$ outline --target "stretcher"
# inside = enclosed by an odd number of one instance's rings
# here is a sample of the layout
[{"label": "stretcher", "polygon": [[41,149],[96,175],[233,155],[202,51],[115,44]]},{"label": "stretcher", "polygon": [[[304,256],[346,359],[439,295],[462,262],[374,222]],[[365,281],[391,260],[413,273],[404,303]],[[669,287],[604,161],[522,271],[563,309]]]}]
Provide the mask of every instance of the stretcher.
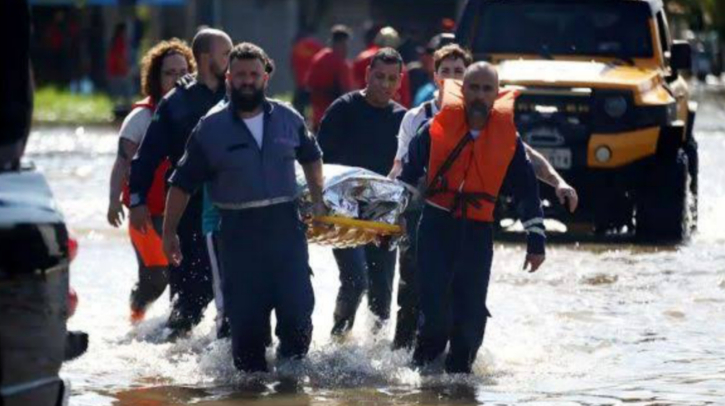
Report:
[{"label": "stretcher", "polygon": [[337,165],[325,165],[323,170],[324,176],[323,200],[329,211],[328,215],[314,218],[308,215],[311,207],[311,201],[304,177],[299,170],[297,181],[302,213],[308,225],[307,236],[310,243],[332,246],[338,248],[352,247],[372,243],[379,243],[386,239],[395,244],[404,234],[399,220],[410,199],[410,192],[399,182],[364,169]]}]

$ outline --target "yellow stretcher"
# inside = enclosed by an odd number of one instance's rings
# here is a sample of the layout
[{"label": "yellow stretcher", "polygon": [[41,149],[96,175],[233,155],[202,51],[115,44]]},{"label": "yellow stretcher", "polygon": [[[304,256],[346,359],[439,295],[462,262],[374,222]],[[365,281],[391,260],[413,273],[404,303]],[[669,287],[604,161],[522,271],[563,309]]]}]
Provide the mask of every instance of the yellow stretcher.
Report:
[{"label": "yellow stretcher", "polygon": [[323,245],[330,245],[336,248],[342,248],[362,245],[377,241],[382,238],[400,236],[403,232],[402,228],[398,225],[394,225],[378,222],[355,219],[337,216],[321,216],[309,221],[309,227],[307,233],[308,242]]}]

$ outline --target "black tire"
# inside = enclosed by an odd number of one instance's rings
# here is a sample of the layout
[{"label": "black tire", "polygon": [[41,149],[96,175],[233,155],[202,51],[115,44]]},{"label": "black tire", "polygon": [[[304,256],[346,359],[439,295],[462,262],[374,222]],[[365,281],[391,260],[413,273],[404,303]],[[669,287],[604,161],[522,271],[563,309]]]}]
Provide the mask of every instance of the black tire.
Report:
[{"label": "black tire", "polygon": [[688,239],[691,230],[690,177],[687,154],[681,148],[676,156],[666,161],[660,159],[656,164],[649,183],[641,188],[637,198],[635,217],[635,228],[637,240],[641,242],[667,242],[678,243]]},{"label": "black tire", "polygon": [[688,159],[688,170],[690,177],[690,195],[689,204],[691,218],[690,227],[690,231],[693,232],[697,230],[698,218],[698,209],[699,167],[699,160],[698,145],[694,135],[694,130],[695,112],[690,112],[688,115],[688,127],[685,146],[683,147]]}]

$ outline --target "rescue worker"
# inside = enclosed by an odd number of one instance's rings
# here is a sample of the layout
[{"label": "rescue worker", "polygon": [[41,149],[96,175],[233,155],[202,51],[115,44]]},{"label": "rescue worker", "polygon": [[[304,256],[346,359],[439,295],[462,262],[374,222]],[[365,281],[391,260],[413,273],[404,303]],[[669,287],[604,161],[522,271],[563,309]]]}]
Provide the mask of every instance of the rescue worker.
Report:
[{"label": "rescue worker", "polygon": [[305,82],[306,78],[315,55],[324,48],[322,43],[308,32],[302,31],[295,42],[292,48],[290,61],[295,85],[295,89],[292,103],[296,110],[306,118],[306,109],[310,102],[310,94]]},{"label": "rescue worker", "polygon": [[[357,56],[352,64],[352,73],[356,88],[364,88],[366,85],[366,72],[371,60],[379,49],[387,47],[397,49],[400,43],[400,37],[397,31],[393,27],[387,26],[380,29],[376,35],[372,44],[370,45]],[[401,78],[401,84],[393,99],[406,108],[410,107],[412,99],[410,89],[410,81],[406,66],[404,63]]]},{"label": "rescue worker", "polygon": [[[391,48],[382,48],[373,56],[367,71],[366,89],[349,93],[336,100],[327,111],[321,123],[318,138],[327,162],[364,168],[385,176],[389,173],[396,149],[396,136],[406,109],[391,99],[399,88],[403,62],[398,52]],[[339,268],[341,284],[337,299],[332,334],[337,337],[343,337],[352,327],[362,295],[368,289],[368,305],[378,320],[376,328],[389,319],[395,266],[396,253],[385,244],[378,246],[371,244],[364,247],[334,249],[333,253]]]},{"label": "rescue worker", "polygon": [[349,64],[347,58],[351,32],[349,28],[343,25],[337,25],[331,28],[330,46],[323,49],[316,54],[309,68],[306,80],[306,86],[310,93],[310,99],[312,106],[312,123],[313,131],[317,131],[323,115],[332,102],[342,95],[354,89],[354,84]]},{"label": "rescue worker", "polygon": [[[414,199],[409,205],[404,215],[407,226],[407,239],[399,248],[399,267],[400,275],[398,289],[398,309],[393,349],[412,348],[417,329],[418,309],[417,267],[416,256],[417,226],[421,215],[422,203],[420,199]],[[435,100],[431,100],[418,107],[408,110],[403,119],[398,136],[398,148],[394,164],[388,177],[394,178],[400,174],[403,160],[407,155],[410,141],[420,129],[441,109],[441,93],[437,92]],[[462,80],[465,70],[472,62],[472,55],[455,43],[441,48],[434,53],[433,63],[435,68],[434,77],[436,83],[441,83],[446,79]],[[572,213],[577,207],[578,197],[576,192],[541,154],[524,143],[526,152],[532,163],[537,178],[554,187],[561,204],[567,204]],[[425,182],[419,185],[419,190],[423,192]]]},{"label": "rescue worker", "polygon": [[[124,218],[123,205],[129,205],[128,175],[132,158],[135,154],[151,121],[157,102],[174,87],[175,82],[184,75],[195,72],[195,64],[191,49],[183,42],[177,39],[160,42],[148,51],[141,61],[141,84],[142,92],[146,97],[141,101],[134,104],[134,108],[125,119],[120,129],[118,151],[110,177],[110,196],[107,217],[108,222],[114,227],[120,227]],[[168,283],[168,262],[164,254],[160,236],[163,217],[165,194],[165,178],[169,165],[168,160],[164,160],[155,171],[152,185],[147,196],[147,204],[153,228],[149,226],[146,233],[141,233],[129,224],[129,234],[138,262],[138,281],[133,288],[130,301],[131,313],[130,319],[133,324],[143,320],[148,306],[161,296]]]},{"label": "rescue worker", "polygon": [[[219,30],[207,28],[199,31],[192,42],[192,48],[198,71],[195,77],[185,76],[170,93],[162,99],[131,166],[130,183],[130,220],[133,227],[145,233],[150,225],[146,198],[153,182],[154,171],[166,156],[174,168],[183,154],[188,137],[200,118],[225,97],[224,79],[228,63],[228,56],[232,46],[231,40],[227,34]],[[209,258],[202,230],[202,193],[193,195],[181,223],[179,231],[182,248],[186,261],[181,266],[172,266],[169,275],[169,281],[172,298],[172,310],[167,325],[171,330],[172,339],[189,332],[202,318],[204,309],[213,296]]]},{"label": "rescue worker", "polygon": [[499,92],[498,76],[491,64],[477,61],[466,69],[462,87],[455,81],[445,81],[442,110],[412,139],[400,179],[413,187],[427,170],[425,198],[426,202],[418,230],[418,257],[420,293],[420,321],[413,359],[415,366],[425,366],[436,358],[450,345],[445,364],[448,373],[469,373],[483,340],[488,313],[486,301],[493,252],[492,225],[495,202],[504,179],[511,185],[513,196],[518,202],[521,220],[527,232],[527,252],[524,269],[530,266],[530,272],[536,271],[544,261],[545,236],[542,211],[536,178],[514,124],[514,92]]},{"label": "rescue worker", "polygon": [[265,97],[271,61],[262,49],[252,43],[242,43],[235,46],[230,56],[230,69],[227,78],[231,101],[218,105],[200,121],[189,140],[185,154],[170,181],[163,238],[165,250],[174,264],[186,261],[176,236],[177,227],[188,201],[198,188],[207,183],[211,201],[221,211],[220,253],[225,280],[223,286],[226,313],[230,320],[234,363],[238,369],[249,372],[266,371],[265,346],[271,310],[275,311],[277,321],[276,334],[280,342],[276,354],[282,359],[303,357],[308,351],[312,333],[311,317],[314,305],[305,229],[297,209],[294,159],[302,165],[314,204],[313,214],[323,215],[326,211],[322,202],[322,169],[321,152],[315,140],[307,130],[303,118],[290,106]]}]

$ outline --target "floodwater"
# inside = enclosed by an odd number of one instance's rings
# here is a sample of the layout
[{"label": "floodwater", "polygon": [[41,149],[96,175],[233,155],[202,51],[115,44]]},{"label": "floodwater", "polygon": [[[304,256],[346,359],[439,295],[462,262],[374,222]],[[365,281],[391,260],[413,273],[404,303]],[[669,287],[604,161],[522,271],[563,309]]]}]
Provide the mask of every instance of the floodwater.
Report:
[{"label": "floodwater", "polygon": [[72,268],[72,282],[80,297],[79,309],[68,327],[90,333],[90,350],[81,358],[64,366],[61,374],[73,382],[73,406],[129,405],[162,406],[190,404],[207,405],[344,405],[460,404],[591,405],[688,405],[725,404],[725,167],[721,164],[725,151],[725,99],[700,89],[701,108],[696,129],[701,151],[700,231],[686,244],[675,247],[645,247],[619,243],[556,244],[549,247],[547,262],[537,275],[521,271],[525,252],[521,244],[497,244],[488,304],[493,315],[472,376],[421,375],[409,367],[410,353],[390,350],[392,325],[373,337],[369,332],[373,321],[364,304],[350,340],[340,345],[330,341],[329,334],[338,282],[335,264],[329,248],[312,246],[311,255],[317,304],[314,313],[314,339],[308,359],[298,364],[280,365],[275,373],[252,376],[237,373],[231,363],[229,341],[214,339],[214,308],[210,306],[203,321],[189,338],[173,343],[162,342],[162,327],[169,310],[167,294],[152,307],[145,322],[136,327],[129,326],[128,294],[136,278],[135,261],[125,230],[112,229],[105,221],[109,174],[118,141],[113,128],[39,128],[32,134],[27,155],[45,173],[68,221],[80,241],[80,253]]}]

